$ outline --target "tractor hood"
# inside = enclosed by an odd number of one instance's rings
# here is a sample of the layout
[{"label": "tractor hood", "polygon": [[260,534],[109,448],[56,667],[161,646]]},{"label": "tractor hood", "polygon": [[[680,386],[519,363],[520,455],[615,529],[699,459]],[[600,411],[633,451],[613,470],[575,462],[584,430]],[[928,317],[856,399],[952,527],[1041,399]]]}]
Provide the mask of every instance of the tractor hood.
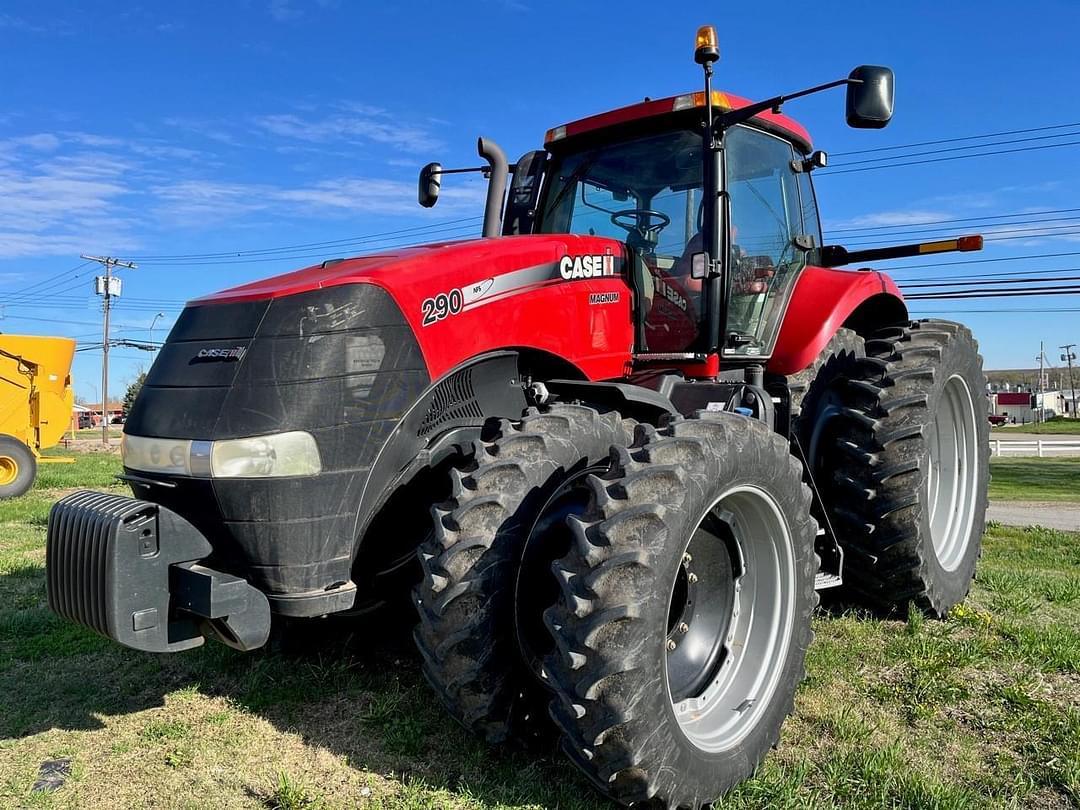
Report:
[{"label": "tractor hood", "polygon": [[188,302],[192,306],[276,298],[345,284],[370,283],[392,292],[418,284],[428,288],[435,280],[432,275],[457,277],[474,267],[482,276],[495,277],[514,271],[552,263],[557,277],[562,258],[596,254],[623,257],[625,247],[617,240],[599,237],[554,234],[550,235],[530,235],[436,243],[406,247],[355,258],[328,260],[310,267],[231,288]]}]

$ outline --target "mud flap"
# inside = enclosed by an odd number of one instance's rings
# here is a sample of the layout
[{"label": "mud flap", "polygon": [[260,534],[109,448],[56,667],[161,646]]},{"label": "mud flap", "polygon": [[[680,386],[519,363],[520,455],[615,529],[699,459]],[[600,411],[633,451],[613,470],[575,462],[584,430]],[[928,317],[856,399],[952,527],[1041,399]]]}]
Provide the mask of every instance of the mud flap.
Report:
[{"label": "mud flap", "polygon": [[217,571],[200,564],[213,550],[209,542],[186,520],[162,506],[133,498],[81,490],[55,503],[49,515],[46,556],[48,605],[55,613],[92,629],[126,646],[149,652],[173,652],[200,646],[208,636],[241,650],[254,649],[267,641],[271,614],[266,596],[239,577]]}]

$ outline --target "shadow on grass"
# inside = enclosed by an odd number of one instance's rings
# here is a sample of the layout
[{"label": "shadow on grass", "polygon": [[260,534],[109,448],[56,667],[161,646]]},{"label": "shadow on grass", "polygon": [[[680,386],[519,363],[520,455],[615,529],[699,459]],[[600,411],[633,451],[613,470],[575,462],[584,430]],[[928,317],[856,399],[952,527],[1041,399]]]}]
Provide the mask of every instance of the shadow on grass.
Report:
[{"label": "shadow on grass", "polygon": [[325,748],[362,770],[392,776],[408,792],[444,789],[495,805],[534,804],[564,808],[607,807],[549,744],[528,750],[492,749],[458,726],[447,714],[423,680],[407,623],[376,619],[316,620],[285,627],[264,650],[244,654],[211,642],[195,650],[173,655],[154,655],[127,649],[51,614],[44,603],[44,570],[24,566],[16,574],[0,576],[0,694],[5,695],[5,711],[0,712],[0,740],[16,740],[52,730],[93,730],[105,728],[105,719],[165,706],[171,694],[184,690],[226,699],[236,710],[264,718],[280,731],[299,735],[306,744]]}]

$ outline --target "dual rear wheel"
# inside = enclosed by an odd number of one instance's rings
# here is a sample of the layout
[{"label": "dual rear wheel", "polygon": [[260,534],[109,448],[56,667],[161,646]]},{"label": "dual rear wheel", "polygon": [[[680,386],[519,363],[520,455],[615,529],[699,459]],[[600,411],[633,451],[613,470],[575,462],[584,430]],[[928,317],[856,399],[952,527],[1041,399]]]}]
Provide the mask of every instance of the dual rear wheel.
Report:
[{"label": "dual rear wheel", "polygon": [[416,633],[427,677],[457,720],[493,742],[550,732],[549,714],[565,752],[604,793],[626,804],[653,799],[671,807],[702,805],[749,776],[778,736],[802,674],[815,596],[814,522],[809,513],[809,493],[784,441],[759,422],[729,414],[708,414],[633,431],[613,414],[602,415],[586,407],[558,405],[491,430],[468,467],[455,474],[453,498],[435,509],[436,530],[420,551],[425,575],[414,596],[422,617]]},{"label": "dual rear wheel", "polygon": [[940,618],[967,596],[980,552],[985,520],[989,474],[989,425],[983,393],[986,383],[977,345],[968,328],[948,321],[926,320],[885,327],[864,338],[842,329],[816,361],[817,373],[808,380],[796,378],[794,431],[812,469],[830,522],[845,553],[843,590],[846,596],[884,613],[905,611],[911,607]]}]

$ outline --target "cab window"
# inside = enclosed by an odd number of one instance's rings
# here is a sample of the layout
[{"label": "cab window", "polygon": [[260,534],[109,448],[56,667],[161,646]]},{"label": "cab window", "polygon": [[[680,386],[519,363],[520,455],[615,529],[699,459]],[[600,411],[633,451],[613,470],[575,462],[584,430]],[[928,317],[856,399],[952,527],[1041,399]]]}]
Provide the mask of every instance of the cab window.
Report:
[{"label": "cab window", "polygon": [[804,171],[797,175],[802,209],[803,233],[813,236],[815,247],[820,248],[823,243],[821,224],[810,172]]},{"label": "cab window", "polygon": [[798,273],[805,264],[806,253],[795,244],[795,237],[803,233],[804,214],[796,174],[792,166],[795,155],[792,145],[785,140],[745,126],[736,126],[725,134],[725,177],[730,209],[729,302],[725,353],[741,355],[766,355],[771,351],[786,302]]},{"label": "cab window", "polygon": [[610,237],[626,243],[632,259],[649,278],[650,296],[646,296],[645,323],[646,349],[653,352],[679,352],[691,350],[698,338],[701,313],[701,281],[689,278],[690,255],[701,250],[702,151],[701,134],[690,130],[676,130],[555,156],[537,229],[541,233],[571,233]]}]

